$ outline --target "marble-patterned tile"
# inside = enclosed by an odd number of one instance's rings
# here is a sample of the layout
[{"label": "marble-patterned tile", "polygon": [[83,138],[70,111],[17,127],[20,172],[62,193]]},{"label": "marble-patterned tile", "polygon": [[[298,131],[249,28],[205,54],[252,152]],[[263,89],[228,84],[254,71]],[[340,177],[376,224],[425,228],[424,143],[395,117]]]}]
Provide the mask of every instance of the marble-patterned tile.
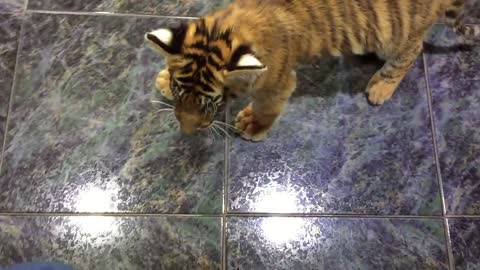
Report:
[{"label": "marble-patterned tile", "polygon": [[113,0],[113,8],[114,12],[127,13],[154,14],[161,15],[190,16],[202,16],[219,9],[230,2],[230,0],[188,0],[184,1],[170,0],[160,0],[162,1],[154,0],[139,1],[133,0]]},{"label": "marble-patterned tile", "polygon": [[229,197],[229,209],[234,212],[258,212],[362,214],[440,215],[441,211],[440,197],[433,156],[433,147],[423,67],[421,59],[407,76],[391,100],[379,108],[369,105],[363,92],[368,80],[381,65],[378,61],[372,61],[367,57],[349,59],[321,61],[312,68],[302,68],[297,71],[298,87],[285,113],[265,141],[258,143],[247,142],[237,138],[233,141],[230,156]]},{"label": "marble-patterned tile", "polygon": [[25,0],[0,0],[0,13],[18,13],[22,11],[25,4]]},{"label": "marble-patterned tile", "polygon": [[443,225],[441,220],[359,219],[311,218],[297,218],[272,217],[268,218],[229,218],[227,225],[227,269],[294,269],[298,270],[309,269],[360,269],[364,270],[389,269],[448,269]]},{"label": "marble-patterned tile", "polygon": [[480,23],[480,0],[465,0],[466,5],[465,6],[465,22],[468,23],[476,23],[476,24]]},{"label": "marble-patterned tile", "polygon": [[158,97],[153,85],[156,74],[163,64],[162,59],[144,44],[143,33],[155,26],[176,22],[153,18],[133,18],[122,16],[88,16],[32,14],[26,20],[26,31],[19,56],[18,77],[15,89],[5,152],[4,169],[0,179],[0,211],[124,212],[187,213],[218,213],[222,211],[222,196],[224,172],[224,143],[220,140],[215,141],[207,136],[185,137],[180,134],[174,115],[169,112],[158,112],[160,105],[150,101]]},{"label": "marble-patterned tile", "polygon": [[164,217],[111,217],[77,216],[75,217],[0,217],[0,268],[15,264],[27,262],[56,262],[70,265],[75,269],[98,270],[109,269],[127,270],[147,269],[220,269],[221,259],[221,222],[219,218],[186,218]]},{"label": "marble-patterned tile", "polygon": [[451,214],[480,214],[480,113],[479,109],[480,103],[480,46],[462,48],[460,39],[448,28],[441,26],[437,26],[433,30],[428,42],[436,47],[427,51],[427,63],[429,67],[429,79],[432,92],[434,117],[436,124],[436,134],[438,143],[440,164],[445,191],[447,212]]},{"label": "marble-patterned tile", "polygon": [[10,14],[0,14],[0,156],[2,151],[8,107],[14,74],[16,55],[18,44],[18,40],[20,31],[21,19],[20,15]]},{"label": "marble-patterned tile", "polygon": [[44,10],[67,11],[72,11],[95,12],[113,12],[112,7],[112,0],[91,0],[87,1],[79,0],[71,0],[67,1],[61,0],[29,0],[27,8],[29,10]]},{"label": "marble-patterned tile", "polygon": [[29,9],[53,10],[76,11],[90,11],[113,12],[126,13],[149,14],[162,15],[185,16],[201,16],[218,9],[231,1],[229,0],[187,0],[183,1],[171,0],[148,0],[144,1],[128,0],[95,0],[91,1],[75,0],[66,1],[62,0],[30,0],[28,5]]},{"label": "marble-patterned tile", "polygon": [[480,217],[475,219],[450,219],[449,222],[450,234],[454,259],[455,270],[471,270],[480,269]]}]

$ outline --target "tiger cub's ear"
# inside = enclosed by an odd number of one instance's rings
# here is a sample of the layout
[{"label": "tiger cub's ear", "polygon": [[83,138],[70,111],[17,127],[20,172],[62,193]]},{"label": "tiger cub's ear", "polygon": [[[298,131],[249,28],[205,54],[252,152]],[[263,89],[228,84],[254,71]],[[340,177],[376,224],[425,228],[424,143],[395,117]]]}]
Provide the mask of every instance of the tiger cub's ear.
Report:
[{"label": "tiger cub's ear", "polygon": [[253,51],[247,46],[241,46],[235,50],[231,58],[226,70],[226,76],[237,75],[259,75],[267,70],[267,66],[262,63],[255,55]]},{"label": "tiger cub's ear", "polygon": [[154,49],[160,53],[165,57],[170,57],[181,54],[187,28],[186,25],[183,24],[175,28],[162,28],[145,34],[145,39],[152,47]]}]

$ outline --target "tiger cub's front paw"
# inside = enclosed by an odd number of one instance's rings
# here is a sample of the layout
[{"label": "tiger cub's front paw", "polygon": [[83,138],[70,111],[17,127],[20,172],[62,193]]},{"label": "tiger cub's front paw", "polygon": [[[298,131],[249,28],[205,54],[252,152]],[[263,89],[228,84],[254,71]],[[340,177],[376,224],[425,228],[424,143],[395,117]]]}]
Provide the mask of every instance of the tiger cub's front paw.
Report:
[{"label": "tiger cub's front paw", "polygon": [[266,139],[271,128],[271,125],[261,125],[258,120],[255,116],[253,112],[252,106],[251,104],[239,112],[236,118],[236,127],[241,131],[241,135],[243,139],[254,141],[260,141]]},{"label": "tiger cub's front paw", "polygon": [[170,88],[170,75],[169,71],[166,69],[159,72],[156,79],[156,86],[158,90],[159,90],[164,97],[170,100],[173,100],[174,98]]}]

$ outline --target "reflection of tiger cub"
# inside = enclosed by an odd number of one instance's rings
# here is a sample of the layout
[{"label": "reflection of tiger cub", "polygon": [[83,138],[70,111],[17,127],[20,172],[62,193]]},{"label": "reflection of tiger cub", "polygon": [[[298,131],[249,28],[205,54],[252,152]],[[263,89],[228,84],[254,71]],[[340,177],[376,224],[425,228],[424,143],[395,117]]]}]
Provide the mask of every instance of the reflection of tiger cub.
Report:
[{"label": "reflection of tiger cub", "polygon": [[197,20],[172,29],[160,29],[146,34],[146,38],[167,60],[168,69],[160,73],[156,83],[167,95],[176,101],[175,113],[183,132],[192,133],[199,129],[209,127],[215,114],[224,103],[228,94],[246,91],[254,101],[238,114],[236,125],[241,131],[244,138],[254,140],[263,140],[274,122],[283,110],[296,85],[294,69],[299,61],[317,55],[339,56],[343,54],[362,54],[372,52],[386,60],[385,64],[371,79],[366,90],[372,104],[382,104],[389,99],[421,51],[424,35],[440,16],[445,15],[452,26],[463,34],[471,34],[474,29],[465,27],[461,22],[459,15],[464,5],[463,0],[238,0],[226,8]]}]

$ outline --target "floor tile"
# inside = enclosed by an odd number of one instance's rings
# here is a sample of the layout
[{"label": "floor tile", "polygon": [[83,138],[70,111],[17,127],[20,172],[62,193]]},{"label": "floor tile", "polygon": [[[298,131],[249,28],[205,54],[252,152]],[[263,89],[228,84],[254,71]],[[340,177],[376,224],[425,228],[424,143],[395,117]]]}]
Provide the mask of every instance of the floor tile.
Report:
[{"label": "floor tile", "polygon": [[0,14],[0,156],[2,151],[8,107],[12,84],[13,80],[17,48],[18,46],[18,38],[20,30],[21,18],[19,15],[9,14]]},{"label": "floor tile", "polygon": [[437,47],[429,50],[427,55],[430,83],[433,95],[433,102],[434,116],[436,123],[440,163],[446,198],[447,211],[451,214],[480,214],[480,113],[478,109],[480,104],[480,46],[463,49],[456,45],[463,43],[450,30],[444,27],[438,26],[433,31],[428,43]]},{"label": "floor tile", "polygon": [[480,217],[476,219],[450,219],[449,223],[452,246],[456,270],[471,270],[480,269]]},{"label": "floor tile", "polygon": [[444,232],[441,220],[398,220],[313,218],[288,218],[273,217],[269,218],[230,218],[228,222],[227,247],[227,255],[228,269],[294,269],[298,270],[309,269],[419,269],[447,269],[447,257],[445,249]]},{"label": "floor tile", "polygon": [[433,157],[433,146],[423,68],[420,60],[402,83],[392,100],[379,108],[368,104],[363,91],[370,77],[382,64],[363,57],[338,61],[332,60],[321,62],[313,68],[298,69],[299,86],[284,115],[265,141],[258,143],[247,142],[237,138],[233,141],[230,160],[229,209],[234,212],[306,212],[313,213],[441,215],[441,207]]},{"label": "floor tile", "polygon": [[0,0],[0,12],[3,13],[16,13],[21,12],[25,4],[25,0]]},{"label": "floor tile", "polygon": [[163,64],[161,58],[144,44],[143,33],[152,27],[175,22],[152,18],[135,18],[111,16],[84,16],[33,14],[28,17],[20,55],[18,70],[18,82],[14,91],[11,121],[6,148],[4,172],[0,177],[0,211],[119,212],[190,213],[218,213],[222,211],[224,156],[224,143],[219,140],[215,141],[205,136],[197,137],[182,137],[172,113],[158,112],[160,104],[152,104],[150,100],[158,98],[153,83],[157,72]]},{"label": "floor tile", "polygon": [[59,262],[71,265],[76,269],[116,269],[120,270],[153,269],[220,269],[221,259],[221,227],[220,219],[214,218],[111,217],[76,216],[78,217],[0,217],[0,268],[17,263],[30,262]]},{"label": "floor tile", "polygon": [[465,22],[468,23],[480,23],[480,0],[465,0],[466,4],[465,9]]},{"label": "floor tile", "polygon": [[130,0],[91,0],[87,1],[79,0],[66,1],[62,0],[30,0],[28,9],[52,10],[75,11],[95,11],[144,14],[169,15],[182,16],[199,16],[204,15],[221,7],[231,1],[227,0],[188,0],[184,1],[168,0],[146,0],[142,1]]},{"label": "floor tile", "polygon": [[114,0],[113,7],[114,12],[127,13],[155,14],[162,15],[189,16],[202,16],[219,9],[232,1],[226,0],[188,0],[184,1],[170,0],[144,0],[140,1],[130,0],[126,1],[122,0]]},{"label": "floor tile", "polygon": [[85,11],[108,12],[113,12],[112,7],[112,0],[91,0],[87,1],[77,0],[66,1],[60,0],[29,0],[28,5],[28,9],[33,10],[38,10],[75,11]]}]

